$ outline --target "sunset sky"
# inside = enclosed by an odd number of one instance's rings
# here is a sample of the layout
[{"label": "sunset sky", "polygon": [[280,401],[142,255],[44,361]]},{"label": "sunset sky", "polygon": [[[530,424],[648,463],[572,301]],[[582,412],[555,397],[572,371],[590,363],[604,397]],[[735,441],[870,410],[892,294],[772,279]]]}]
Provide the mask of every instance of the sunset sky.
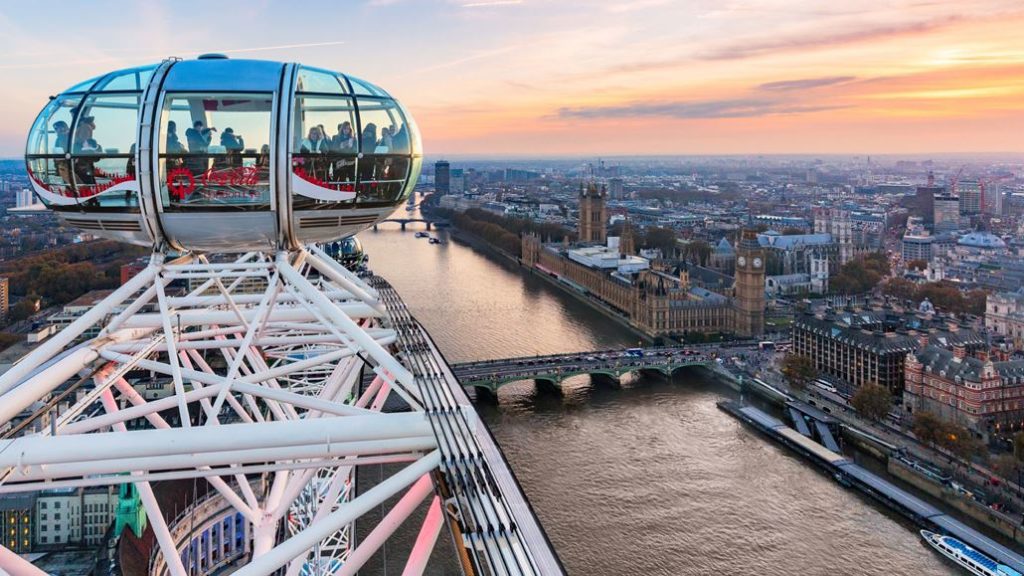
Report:
[{"label": "sunset sky", "polygon": [[1018,0],[897,0],[848,3],[801,0],[632,0],[386,0],[314,2],[76,2],[44,4],[6,0],[0,3],[1,157],[21,154],[25,132],[50,95],[105,71],[157,61],[166,56],[193,57],[202,52],[224,52],[230,56],[295,61],[351,73],[387,88],[409,108],[421,126],[428,155],[457,154],[584,155],[770,153],[865,153],[1024,152],[1024,4]]}]

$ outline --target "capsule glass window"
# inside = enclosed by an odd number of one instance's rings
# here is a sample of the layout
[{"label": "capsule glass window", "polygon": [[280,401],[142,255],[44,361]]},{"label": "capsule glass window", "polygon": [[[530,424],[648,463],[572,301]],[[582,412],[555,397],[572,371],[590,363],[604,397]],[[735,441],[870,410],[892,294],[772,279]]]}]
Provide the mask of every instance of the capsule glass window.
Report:
[{"label": "capsule glass window", "polygon": [[135,180],[135,144],[140,98],[140,94],[93,94],[88,97],[76,111],[73,136],[71,141],[72,157],[71,163],[76,195],[80,202],[80,207],[87,210],[138,211],[137,184]]},{"label": "capsule glass window", "polygon": [[293,138],[291,150],[293,206],[300,210],[337,208],[341,204],[350,204],[355,195],[356,183],[359,127],[352,98],[299,94],[296,98],[293,123]]},{"label": "capsule glass window", "polygon": [[269,210],[271,201],[270,180],[271,150],[270,146],[273,97],[269,94],[168,94],[164,102],[159,135],[161,186],[161,199],[165,211],[214,211]]},{"label": "capsule glass window", "polygon": [[326,71],[308,67],[301,67],[298,73],[296,87],[296,91],[300,93],[343,94],[348,92],[347,88],[344,83],[333,73]]},{"label": "capsule glass window", "polygon": [[45,205],[53,209],[78,209],[79,203],[74,184],[71,156],[71,128],[81,103],[81,96],[60,96],[52,101],[37,118],[30,132],[26,154],[26,165],[34,192]]},{"label": "capsule glass window", "polygon": [[358,98],[358,106],[361,123],[360,146],[360,159],[358,169],[357,202],[374,204],[395,202],[400,200],[404,194],[410,167],[411,150],[409,128],[400,109],[392,99]]}]

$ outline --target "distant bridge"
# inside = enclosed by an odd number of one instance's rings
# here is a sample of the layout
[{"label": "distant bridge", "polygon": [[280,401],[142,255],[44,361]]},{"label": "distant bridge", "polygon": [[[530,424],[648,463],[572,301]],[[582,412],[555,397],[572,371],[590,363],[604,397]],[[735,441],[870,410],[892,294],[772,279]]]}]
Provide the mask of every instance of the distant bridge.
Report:
[{"label": "distant bridge", "polygon": [[383,220],[373,225],[373,229],[377,231],[379,223],[380,224],[391,222],[400,224],[401,230],[405,230],[408,224],[417,223],[424,223],[428,231],[433,229],[434,226],[441,227],[446,227],[451,224],[445,220],[430,220],[423,218],[391,218]]},{"label": "distant bridge", "polygon": [[690,367],[703,367],[733,378],[732,374],[720,365],[717,359],[730,356],[737,352],[756,349],[756,343],[736,342],[730,344],[642,348],[642,356],[630,353],[623,349],[492,360],[457,364],[452,365],[453,372],[463,386],[494,397],[500,387],[511,382],[527,380],[535,380],[539,384],[557,388],[565,378],[581,375],[589,375],[597,382],[603,381],[612,385],[617,385],[621,376],[628,373],[659,374],[669,378],[679,369]]}]

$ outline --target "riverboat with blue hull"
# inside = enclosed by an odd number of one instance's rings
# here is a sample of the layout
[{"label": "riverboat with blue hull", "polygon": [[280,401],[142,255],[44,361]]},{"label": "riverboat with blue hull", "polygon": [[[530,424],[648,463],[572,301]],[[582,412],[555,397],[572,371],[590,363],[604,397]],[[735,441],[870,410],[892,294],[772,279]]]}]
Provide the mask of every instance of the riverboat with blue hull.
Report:
[{"label": "riverboat with blue hull", "polygon": [[972,574],[979,576],[1023,576],[1019,571],[997,562],[988,556],[978,551],[953,537],[938,534],[922,529],[920,533],[926,542],[946,557],[959,565]]}]

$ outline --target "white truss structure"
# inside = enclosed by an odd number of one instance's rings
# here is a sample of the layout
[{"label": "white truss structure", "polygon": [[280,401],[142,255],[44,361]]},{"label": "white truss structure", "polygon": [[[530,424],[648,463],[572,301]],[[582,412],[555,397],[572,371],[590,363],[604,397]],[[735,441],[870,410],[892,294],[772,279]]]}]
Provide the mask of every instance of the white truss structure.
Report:
[{"label": "white truss structure", "polygon": [[[157,481],[202,478],[251,524],[252,556],[238,574],[354,574],[434,491],[433,479],[442,458],[413,374],[388,351],[397,333],[379,322],[385,311],[375,290],[315,248],[272,254],[250,253],[228,262],[213,262],[198,254],[167,261],[157,252],[146,269],[0,376],[0,426],[13,425],[0,442],[0,493],[121,484],[128,474],[138,490],[160,549],[156,573],[185,576],[187,572],[150,483]],[[434,495],[404,573],[421,575],[445,520],[440,497]],[[383,463],[400,465],[400,471],[358,495],[352,488],[357,466]],[[361,543],[353,540],[354,521],[404,491],[404,495]],[[146,400],[128,380],[142,370],[173,386],[170,396]],[[0,572],[35,575],[43,573],[7,549],[0,549]],[[409,413],[382,413],[382,406],[394,394],[414,409]],[[187,282],[190,288],[180,296],[168,288],[172,282]],[[361,387],[365,370],[375,374],[369,387]],[[98,330],[98,335],[78,345],[83,335]],[[143,428],[128,425],[142,419],[149,424]],[[41,422],[40,433],[24,433]]]}]

